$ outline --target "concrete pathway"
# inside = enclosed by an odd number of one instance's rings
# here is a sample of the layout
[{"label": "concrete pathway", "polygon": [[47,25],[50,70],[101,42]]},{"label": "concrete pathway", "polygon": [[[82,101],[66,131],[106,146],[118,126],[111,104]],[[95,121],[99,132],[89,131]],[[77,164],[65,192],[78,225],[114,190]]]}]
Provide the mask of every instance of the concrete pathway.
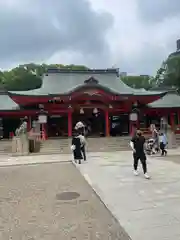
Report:
[{"label": "concrete pathway", "polygon": [[59,154],[54,154],[52,155],[37,155],[21,156],[13,157],[6,155],[0,157],[0,167],[10,166],[19,165],[26,165],[46,163],[52,163],[65,162],[72,161],[72,157],[71,155]]},{"label": "concrete pathway", "polygon": [[173,151],[169,151],[169,155],[166,159],[159,157],[150,157],[148,160],[148,166],[149,172],[152,177],[151,180],[145,180],[143,174],[137,177],[132,174],[132,159],[131,152],[105,153],[91,155],[87,163],[77,166],[86,179],[93,188],[116,217],[128,233],[133,240],[171,240],[169,239],[180,240],[180,163],[180,158],[179,151],[175,150]]}]

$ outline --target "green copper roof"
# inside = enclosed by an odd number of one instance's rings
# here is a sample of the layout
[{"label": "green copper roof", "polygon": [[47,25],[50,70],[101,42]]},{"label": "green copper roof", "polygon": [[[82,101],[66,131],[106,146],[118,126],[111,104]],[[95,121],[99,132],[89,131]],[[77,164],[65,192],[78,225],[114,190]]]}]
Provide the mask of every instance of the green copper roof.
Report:
[{"label": "green copper roof", "polygon": [[95,84],[94,87],[101,87],[115,94],[128,95],[157,95],[163,92],[151,91],[147,91],[144,89],[134,89],[128,86],[122,81],[120,79],[119,75],[117,74],[117,70],[97,70],[73,71],[61,70],[48,73],[44,76],[43,81],[41,88],[29,91],[21,91],[17,92],[11,91],[10,93],[14,94],[34,96],[55,95],[59,95],[68,94],[79,88],[85,86],[87,80],[92,78],[97,80],[98,84]]},{"label": "green copper roof", "polygon": [[159,99],[147,105],[150,107],[153,108],[179,108],[180,106],[180,96],[176,93],[167,93],[166,95]]},{"label": "green copper roof", "polygon": [[19,105],[14,102],[8,95],[9,94],[0,94],[0,111],[7,111],[5,110],[10,111],[19,109]]}]

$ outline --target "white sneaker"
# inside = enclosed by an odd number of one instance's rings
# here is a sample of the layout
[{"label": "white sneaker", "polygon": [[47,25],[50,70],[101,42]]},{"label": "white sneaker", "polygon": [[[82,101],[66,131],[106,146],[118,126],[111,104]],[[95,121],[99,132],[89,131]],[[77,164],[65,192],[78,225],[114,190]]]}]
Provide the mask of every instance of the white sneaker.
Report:
[{"label": "white sneaker", "polygon": [[136,176],[140,175],[139,174],[137,170],[134,170],[134,175]]},{"label": "white sneaker", "polygon": [[146,173],[145,172],[144,176],[146,179],[150,179],[150,176]]}]

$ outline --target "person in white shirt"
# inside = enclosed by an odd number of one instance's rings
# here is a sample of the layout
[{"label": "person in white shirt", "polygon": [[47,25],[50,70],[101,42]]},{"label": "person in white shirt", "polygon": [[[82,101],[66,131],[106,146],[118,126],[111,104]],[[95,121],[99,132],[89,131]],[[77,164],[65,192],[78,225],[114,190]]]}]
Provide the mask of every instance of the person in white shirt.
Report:
[{"label": "person in white shirt", "polygon": [[86,145],[86,141],[84,135],[80,132],[79,136],[81,143],[81,149],[83,156],[84,161],[86,161],[86,148],[85,150]]},{"label": "person in white shirt", "polygon": [[165,148],[168,142],[167,143],[167,138],[165,134],[163,133],[162,132],[159,136],[160,148],[162,152],[161,151],[161,156],[165,156],[164,155],[166,156],[167,154],[167,150]]},{"label": "person in white shirt", "polygon": [[78,122],[77,122],[75,126],[75,130],[84,135],[85,131],[85,125],[80,121]]},{"label": "person in white shirt", "polygon": [[76,131],[77,130],[81,128],[84,128],[84,124],[80,121],[78,121],[75,126]]}]

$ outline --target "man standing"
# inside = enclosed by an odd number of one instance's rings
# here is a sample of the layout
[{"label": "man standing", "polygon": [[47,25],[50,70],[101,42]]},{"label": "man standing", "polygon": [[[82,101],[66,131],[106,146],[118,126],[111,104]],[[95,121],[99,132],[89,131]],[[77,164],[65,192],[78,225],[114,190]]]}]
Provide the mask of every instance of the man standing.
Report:
[{"label": "man standing", "polygon": [[134,175],[136,175],[137,177],[138,173],[137,169],[138,167],[138,161],[140,160],[142,165],[145,178],[148,179],[150,178],[147,172],[146,156],[144,151],[144,147],[145,139],[143,135],[142,137],[142,132],[139,130],[137,130],[136,136],[133,137],[130,142],[130,145],[133,151],[134,167]]}]

